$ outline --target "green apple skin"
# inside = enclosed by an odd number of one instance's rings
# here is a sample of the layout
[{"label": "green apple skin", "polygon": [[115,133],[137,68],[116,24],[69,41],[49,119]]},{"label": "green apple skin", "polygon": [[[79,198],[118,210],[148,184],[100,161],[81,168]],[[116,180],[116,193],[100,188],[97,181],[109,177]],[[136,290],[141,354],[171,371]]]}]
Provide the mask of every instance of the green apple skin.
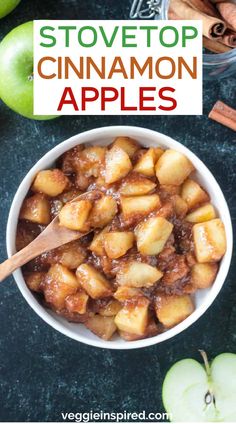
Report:
[{"label": "green apple skin", "polygon": [[0,18],[2,18],[6,16],[13,11],[20,2],[22,0],[0,0]]},{"label": "green apple skin", "polygon": [[[192,359],[186,359],[179,361],[173,365],[167,373],[163,383],[162,392],[162,398],[165,409],[168,413],[172,422],[236,422],[236,354],[228,353],[223,353],[214,358],[210,367],[210,375],[207,374],[205,368],[198,362]],[[216,402],[205,403],[205,396],[210,391],[214,396]]]},{"label": "green apple skin", "polygon": [[33,115],[33,80],[32,76],[33,72],[33,22],[30,21],[19,26],[9,32],[0,44],[0,97],[6,105],[16,112],[27,118],[39,120],[45,120],[54,118],[56,117],[51,115],[43,116]]}]

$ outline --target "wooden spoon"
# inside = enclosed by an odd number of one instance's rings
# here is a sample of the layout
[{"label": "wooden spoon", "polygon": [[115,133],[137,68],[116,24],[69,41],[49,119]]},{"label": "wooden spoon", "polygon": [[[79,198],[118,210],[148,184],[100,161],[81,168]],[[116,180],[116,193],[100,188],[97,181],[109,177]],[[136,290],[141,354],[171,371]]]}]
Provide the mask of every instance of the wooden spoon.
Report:
[{"label": "wooden spoon", "polygon": [[[78,231],[74,231],[60,225],[58,216],[56,216],[46,228],[29,244],[24,248],[5,261],[0,265],[0,282],[4,280],[8,276],[18,268],[22,266],[31,260],[43,253],[56,248],[67,243],[78,239],[90,233],[93,229],[84,233]],[[85,198],[89,200],[94,201],[101,197],[101,192],[95,190],[93,191],[84,193],[70,201],[72,202],[83,199]]]}]

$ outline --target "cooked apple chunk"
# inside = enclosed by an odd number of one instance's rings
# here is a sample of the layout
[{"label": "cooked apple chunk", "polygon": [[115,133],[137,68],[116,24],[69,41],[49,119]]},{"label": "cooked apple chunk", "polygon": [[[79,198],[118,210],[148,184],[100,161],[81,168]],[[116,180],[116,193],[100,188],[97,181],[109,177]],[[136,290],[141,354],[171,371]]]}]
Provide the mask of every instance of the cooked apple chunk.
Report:
[{"label": "cooked apple chunk", "polygon": [[43,292],[44,290],[44,295],[47,302],[51,304],[58,310],[64,308],[65,304],[66,297],[75,293],[80,286],[80,285],[74,274],[65,267],[58,264],[54,264],[49,270],[45,278],[45,282]]},{"label": "cooked apple chunk", "polygon": [[72,230],[82,231],[86,231],[85,224],[88,217],[90,211],[92,207],[92,203],[88,200],[78,200],[64,205],[59,214],[59,217],[60,225]]},{"label": "cooked apple chunk", "polygon": [[140,262],[136,261],[130,261],[121,265],[119,271],[117,272],[116,279],[118,285],[122,286],[135,287],[139,288],[140,287],[149,287],[153,285],[161,278],[163,274],[157,268],[145,263]]},{"label": "cooked apple chunk", "polygon": [[192,300],[189,295],[171,296],[165,295],[161,295],[156,298],[155,309],[158,320],[167,328],[173,327],[188,317],[194,310],[194,305]]},{"label": "cooked apple chunk", "polygon": [[107,256],[112,259],[116,259],[122,256],[133,246],[134,238],[134,234],[131,232],[119,232],[115,231],[113,232],[109,232],[104,234],[103,239],[104,237],[104,245]]},{"label": "cooked apple chunk", "polygon": [[200,186],[197,182],[191,179],[187,179],[184,183],[181,190],[181,196],[185,201],[187,204],[189,209],[192,209],[199,205],[203,203],[209,202],[209,196]]},{"label": "cooked apple chunk", "polygon": [[79,159],[77,162],[77,168],[78,172],[83,174],[87,177],[93,176],[94,177],[98,177],[100,173],[101,169],[104,164],[105,160],[106,148],[101,146],[89,146],[79,153],[78,157]]},{"label": "cooked apple chunk", "polygon": [[156,209],[160,208],[161,204],[159,196],[156,194],[151,194],[153,195],[139,196],[133,196],[127,197],[121,196],[121,207],[124,219],[128,219],[131,217],[146,215],[148,215],[148,214]]},{"label": "cooked apple chunk", "polygon": [[96,254],[96,255],[101,256],[105,254],[104,243],[104,236],[109,230],[109,226],[106,226],[103,230],[98,233],[95,234],[91,243],[89,247],[89,251],[90,250]]},{"label": "cooked apple chunk", "polygon": [[171,233],[173,228],[173,224],[172,224],[164,218],[160,217],[152,217],[141,223],[134,230],[137,241],[137,247],[141,254],[146,255],[156,255],[160,253],[163,249],[165,244],[169,237]]},{"label": "cooked apple chunk", "polygon": [[143,297],[138,299],[135,303],[129,303],[122,308],[118,313],[115,318],[115,323],[118,329],[125,332],[132,333],[138,335],[143,335],[146,329],[148,321],[148,312],[149,302],[147,298]]},{"label": "cooked apple chunk", "polygon": [[128,196],[135,196],[144,195],[148,193],[153,190],[156,186],[154,182],[147,178],[141,176],[141,175],[133,173],[131,175],[124,179],[120,187],[119,191],[121,195]]},{"label": "cooked apple chunk", "polygon": [[76,276],[79,282],[82,287],[88,294],[88,295],[94,299],[111,296],[112,294],[112,289],[111,285],[107,279],[98,271],[90,265],[86,264],[83,264],[78,267],[76,272]]},{"label": "cooked apple chunk", "polygon": [[115,300],[112,300],[107,304],[99,309],[99,314],[103,316],[115,316],[119,311],[122,307],[121,303],[117,300],[113,299]]},{"label": "cooked apple chunk", "polygon": [[146,153],[143,154],[136,164],[134,168],[134,172],[135,171],[149,177],[151,177],[155,176],[155,166],[156,158],[157,156],[154,148],[149,148]]},{"label": "cooked apple chunk", "polygon": [[102,198],[96,201],[93,207],[89,217],[89,224],[93,227],[103,227],[112,221],[117,212],[117,204],[115,199],[111,196],[103,196]]},{"label": "cooked apple chunk", "polygon": [[25,199],[22,206],[20,213],[20,219],[28,220],[35,223],[45,225],[49,224],[49,223],[51,219],[50,214],[50,204],[46,197],[42,194],[36,194],[32,196]]},{"label": "cooked apple chunk", "polygon": [[68,311],[72,313],[84,314],[86,313],[87,305],[89,297],[86,292],[82,289],[79,289],[76,293],[71,295],[67,297],[65,302],[65,306]]},{"label": "cooked apple chunk", "polygon": [[178,195],[173,195],[170,200],[173,205],[176,215],[183,218],[187,214],[188,208],[188,206],[186,202]]},{"label": "cooked apple chunk", "polygon": [[87,255],[86,252],[86,248],[82,247],[79,241],[74,241],[61,246],[52,252],[54,252],[55,259],[56,261],[70,269],[76,269],[85,259]]},{"label": "cooked apple chunk", "polygon": [[132,168],[132,164],[128,155],[124,150],[117,146],[113,146],[110,150],[108,150],[106,154],[105,165],[105,182],[109,184],[113,183],[124,177],[130,172]]},{"label": "cooked apple chunk", "polygon": [[32,272],[25,275],[24,276],[25,280],[27,285],[30,289],[31,290],[35,292],[41,292],[42,290],[40,287],[40,286],[46,275],[46,273],[44,272]]},{"label": "cooked apple chunk", "polygon": [[130,158],[132,158],[134,154],[139,148],[139,146],[136,141],[131,138],[127,137],[117,137],[114,142],[113,145],[122,149],[127,153]]},{"label": "cooked apple chunk", "polygon": [[143,297],[143,293],[141,289],[132,287],[121,286],[117,288],[117,289],[113,296],[116,299],[120,302],[126,302],[128,301],[137,299],[139,297]]},{"label": "cooked apple chunk", "polygon": [[219,261],[225,253],[226,249],[226,238],[224,225],[222,221],[218,218],[212,220],[201,223],[195,224],[193,227],[193,233],[195,252],[196,257],[198,262],[202,263]]},{"label": "cooked apple chunk", "polygon": [[209,203],[195,210],[187,215],[185,219],[189,222],[198,223],[208,221],[213,219],[216,218],[216,213],[214,208],[212,204]]},{"label": "cooked apple chunk", "polygon": [[65,174],[60,170],[58,169],[54,169],[50,170],[44,170],[39,172],[36,177],[31,188],[33,189],[31,190],[38,192],[43,193],[49,196],[54,197],[62,193],[66,188],[69,184],[69,181]]},{"label": "cooked apple chunk", "polygon": [[213,283],[215,279],[218,269],[218,265],[215,263],[195,263],[191,269],[191,282],[194,286],[195,288],[200,289],[204,289],[210,287]]},{"label": "cooked apple chunk", "polygon": [[133,341],[142,339],[152,337],[160,333],[160,327],[153,319],[148,322],[145,332],[143,333],[145,334],[139,335],[122,331],[119,331],[119,333],[120,337],[127,341]]},{"label": "cooked apple chunk", "polygon": [[194,169],[193,165],[185,155],[172,149],[167,149],[163,154],[157,162],[155,170],[156,170],[156,175],[160,183],[160,184],[175,185],[181,185],[184,181]]},{"label": "cooked apple chunk", "polygon": [[87,321],[85,323],[86,327],[96,335],[105,340],[110,340],[115,332],[117,328],[114,321],[114,317],[103,316],[99,315],[96,315],[89,317]]}]

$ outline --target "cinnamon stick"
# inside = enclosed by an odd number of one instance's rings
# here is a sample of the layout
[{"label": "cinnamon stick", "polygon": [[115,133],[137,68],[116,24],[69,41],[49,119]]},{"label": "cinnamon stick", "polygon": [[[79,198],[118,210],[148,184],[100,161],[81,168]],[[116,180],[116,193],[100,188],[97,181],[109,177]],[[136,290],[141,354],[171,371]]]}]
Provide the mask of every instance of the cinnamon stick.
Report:
[{"label": "cinnamon stick", "polygon": [[222,39],[219,41],[221,42],[227,46],[234,48],[236,48],[236,32],[231,30],[226,30],[225,34],[223,34]]},{"label": "cinnamon stick", "polygon": [[216,6],[222,17],[226,22],[232,29],[236,30],[236,4],[235,4],[228,2],[220,2],[222,3],[217,3],[217,5]]},{"label": "cinnamon stick", "polygon": [[203,37],[203,46],[210,51],[214,53],[225,53],[231,50],[231,48],[221,43],[216,40],[211,40],[206,37]]},{"label": "cinnamon stick", "polygon": [[180,0],[171,0],[171,7],[174,13],[181,17],[181,19],[188,20],[202,20],[203,24],[203,35],[211,39],[216,39],[222,37],[226,29],[226,23],[220,19],[207,15],[199,11],[194,9],[186,3]]},{"label": "cinnamon stick", "polygon": [[209,114],[209,118],[235,131],[236,131],[236,110],[230,107],[221,101],[217,101]]},{"label": "cinnamon stick", "polygon": [[215,8],[212,4],[210,0],[184,0],[184,2],[185,2],[190,5],[190,6],[196,10],[197,10],[210,16],[217,17],[219,17],[219,14],[218,14],[216,9]]},{"label": "cinnamon stick", "polygon": [[168,11],[168,19],[173,20],[180,20],[181,18],[173,11],[171,7],[170,7]]}]

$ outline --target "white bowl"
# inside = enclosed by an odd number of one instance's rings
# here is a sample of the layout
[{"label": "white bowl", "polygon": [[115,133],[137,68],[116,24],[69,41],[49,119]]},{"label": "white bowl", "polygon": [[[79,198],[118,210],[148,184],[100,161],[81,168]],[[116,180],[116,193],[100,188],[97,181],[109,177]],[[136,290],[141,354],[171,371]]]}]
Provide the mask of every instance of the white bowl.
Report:
[{"label": "white bowl", "polygon": [[14,272],[14,278],[22,294],[28,303],[39,316],[46,322],[55,329],[75,340],[94,346],[103,348],[120,349],[130,349],[144,347],[162,342],[173,337],[187,328],[199,319],[215,299],[223,285],[229,269],[232,253],[232,229],[231,220],[227,204],[222,192],[218,184],[212,174],[199,158],[183,145],[169,137],[157,132],[142,128],[127,126],[113,126],[111,127],[99,128],[79,134],[61,143],[52,149],[37,162],[24,178],[17,191],[11,207],[7,227],[7,249],[9,258],[16,252],[15,245],[16,231],[19,213],[22,203],[30,187],[36,173],[41,170],[53,166],[56,159],[65,152],[78,144],[85,143],[108,145],[116,136],[128,136],[135,139],[145,146],[158,146],[175,149],[186,155],[194,165],[196,169],[195,177],[209,193],[216,209],[225,226],[227,241],[227,250],[225,255],[221,262],[215,282],[211,288],[204,290],[198,291],[195,296],[196,309],[189,317],[179,324],[163,333],[153,337],[142,340],[127,342],[117,336],[113,341],[104,341],[93,334],[82,324],[70,323],[63,318],[42,306],[27,287],[20,269]]}]

